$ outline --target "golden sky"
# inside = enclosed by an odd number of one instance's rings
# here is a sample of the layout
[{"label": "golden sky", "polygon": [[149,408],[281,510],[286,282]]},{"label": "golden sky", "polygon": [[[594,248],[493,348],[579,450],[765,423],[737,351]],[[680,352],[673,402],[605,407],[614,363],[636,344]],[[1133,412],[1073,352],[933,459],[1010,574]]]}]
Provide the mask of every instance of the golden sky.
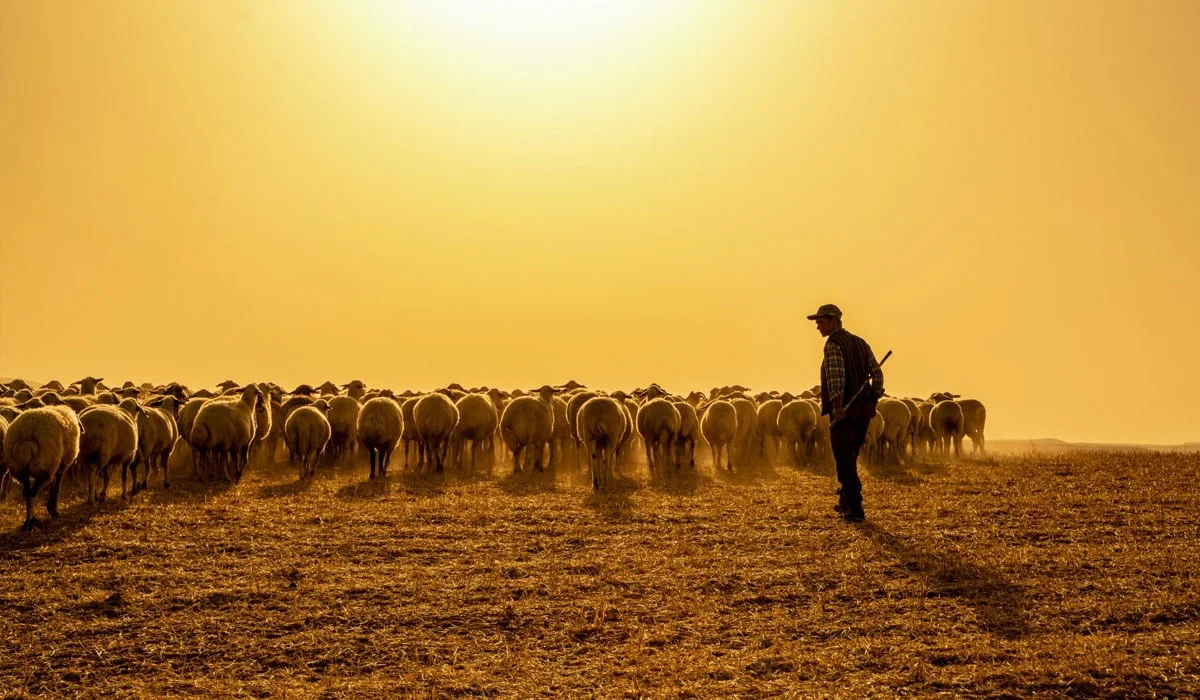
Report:
[{"label": "golden sky", "polygon": [[889,390],[902,395],[951,389],[987,403],[991,437],[1157,442],[1200,441],[1200,3],[1190,0],[1022,0],[910,2],[622,2],[526,0],[389,2],[0,0],[0,375],[72,381],[88,373],[118,381],[347,381],[426,389],[453,381],[514,387],[567,380],[616,389],[656,381],[674,391],[729,383],[794,390],[817,383],[822,341],[804,315],[825,301],[842,305],[848,328],[895,355],[886,366]]}]

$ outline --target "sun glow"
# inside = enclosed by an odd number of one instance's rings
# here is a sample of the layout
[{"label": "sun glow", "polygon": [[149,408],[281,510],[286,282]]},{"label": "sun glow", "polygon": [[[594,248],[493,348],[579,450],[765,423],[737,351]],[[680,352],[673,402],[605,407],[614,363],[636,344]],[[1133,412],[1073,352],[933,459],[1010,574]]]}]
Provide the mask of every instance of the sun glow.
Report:
[{"label": "sun glow", "polygon": [[403,23],[430,42],[449,48],[458,54],[469,53],[490,62],[537,62],[548,70],[591,60],[598,54],[609,56],[635,49],[679,15],[684,4],[677,0],[457,0],[414,0],[404,3],[381,3],[378,7],[382,15]]}]

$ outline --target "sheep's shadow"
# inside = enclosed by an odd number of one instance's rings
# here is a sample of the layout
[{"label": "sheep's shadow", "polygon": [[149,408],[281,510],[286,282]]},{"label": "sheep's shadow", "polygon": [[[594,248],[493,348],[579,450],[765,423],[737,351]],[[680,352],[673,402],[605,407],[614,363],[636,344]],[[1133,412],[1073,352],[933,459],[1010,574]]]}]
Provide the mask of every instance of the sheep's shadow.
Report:
[{"label": "sheep's shadow", "polygon": [[280,483],[263,485],[259,490],[259,496],[266,498],[273,498],[295,496],[306,492],[310,490],[315,480],[314,478],[302,478],[294,480]]},{"label": "sheep's shadow", "polygon": [[684,466],[677,473],[672,469],[667,470],[665,474],[656,475],[650,482],[650,488],[672,496],[689,497],[697,496],[697,491],[711,487],[715,478],[708,474],[703,473],[690,466]]},{"label": "sheep's shadow", "polygon": [[868,474],[877,479],[888,481],[907,486],[916,486],[925,482],[924,476],[940,474],[944,473],[946,469],[945,464],[920,462],[911,462],[907,464],[881,463],[864,461],[860,463]]},{"label": "sheep's shadow", "polygon": [[768,462],[758,462],[750,461],[739,464],[735,462],[733,470],[729,470],[723,466],[718,469],[714,469],[713,478],[715,480],[733,484],[751,484],[763,481],[772,481],[780,479],[780,473],[774,465]]},{"label": "sheep's shadow", "polygon": [[78,502],[69,507],[60,508],[60,515],[57,519],[49,517],[44,508],[44,492],[39,492],[39,497],[35,502],[35,514],[37,521],[32,531],[26,531],[23,527],[24,503],[22,499],[20,524],[8,531],[0,534],[0,552],[11,552],[34,548],[56,543],[65,539],[83,528],[97,515],[122,509],[126,505],[119,500],[109,500],[92,505],[85,502]]},{"label": "sheep's shadow", "polygon": [[1026,636],[1031,631],[1027,611],[1029,605],[1023,588],[1007,579],[1003,573],[992,567],[975,564],[956,555],[924,549],[868,521],[857,526],[858,531],[877,547],[897,557],[903,567],[924,577],[929,585],[931,595],[957,598],[973,608],[985,630],[1003,639],[1018,639]]},{"label": "sheep's shadow", "polygon": [[498,488],[505,493],[514,496],[529,496],[557,491],[557,473],[553,468],[544,471],[528,470],[517,472],[511,471],[496,482]]},{"label": "sheep's shadow", "polygon": [[231,490],[239,484],[218,477],[214,480],[198,482],[193,480],[189,479],[182,482],[173,480],[171,487],[149,489],[142,491],[136,496],[131,497],[131,501],[145,493],[151,503],[156,505],[161,504],[166,505],[199,501],[203,501]]},{"label": "sheep's shadow", "polygon": [[374,500],[388,496],[392,490],[392,483],[387,478],[377,478],[363,481],[357,481],[346,484],[336,492],[336,498],[347,501]]},{"label": "sheep's shadow", "polygon": [[624,477],[615,476],[608,489],[601,491],[593,491],[584,497],[583,504],[597,513],[600,517],[609,522],[623,522],[631,520],[634,512],[631,494],[642,487],[640,483]]}]

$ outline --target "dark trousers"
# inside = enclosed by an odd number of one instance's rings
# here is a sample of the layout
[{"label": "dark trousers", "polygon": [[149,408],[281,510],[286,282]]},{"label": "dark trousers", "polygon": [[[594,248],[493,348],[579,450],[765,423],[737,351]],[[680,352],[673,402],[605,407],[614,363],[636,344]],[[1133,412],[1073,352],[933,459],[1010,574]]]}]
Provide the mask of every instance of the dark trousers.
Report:
[{"label": "dark trousers", "polygon": [[[870,418],[865,416],[863,412],[852,409],[845,417],[830,428],[831,445],[836,464],[837,475],[840,485],[839,500],[844,512],[862,511],[862,486],[857,469],[857,457],[864,443]],[[875,415],[872,410],[870,416]]]}]

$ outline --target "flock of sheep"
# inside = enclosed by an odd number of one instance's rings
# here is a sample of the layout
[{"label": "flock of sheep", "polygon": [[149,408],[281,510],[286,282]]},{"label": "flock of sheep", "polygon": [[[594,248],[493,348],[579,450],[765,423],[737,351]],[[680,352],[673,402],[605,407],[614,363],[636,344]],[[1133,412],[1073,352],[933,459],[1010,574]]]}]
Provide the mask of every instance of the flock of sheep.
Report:
[{"label": "flock of sheep", "polygon": [[[715,468],[782,459],[798,465],[829,457],[829,419],[820,415],[819,387],[796,394],[771,391],[750,395],[744,386],[722,387],[681,397],[653,385],[628,392],[591,390],[573,381],[528,392],[451,385],[429,393],[368,388],[364,383],[302,385],[288,392],[273,383],[243,384],[222,381],[217,391],[192,391],[180,384],[105,387],[101,378],[89,377],[65,386],[55,380],[35,389],[19,379],[0,386],[0,495],[14,480],[22,486],[26,507],[25,529],[34,527],[33,500],[43,486],[48,486],[47,511],[56,518],[59,489],[66,473],[87,481],[88,503],[106,499],[112,468],[121,470],[122,499],[147,487],[152,472],[161,472],[164,487],[169,487],[170,472],[190,469],[195,478],[237,481],[256,457],[273,462],[282,444],[303,480],[312,477],[319,463],[342,463],[365,451],[372,479],[386,475],[397,447],[401,448],[405,466],[441,472],[448,466],[476,471],[482,458],[490,474],[502,443],[516,472],[571,463],[578,470],[586,462],[594,489],[609,488],[616,470],[643,452],[652,477],[679,471],[685,461],[694,469],[696,443],[702,440],[708,445]],[[939,392],[926,400],[883,397],[869,429],[865,452],[867,460],[902,462],[921,453],[960,454],[964,435],[972,438],[974,449],[983,450],[986,410],[979,401]]]}]

